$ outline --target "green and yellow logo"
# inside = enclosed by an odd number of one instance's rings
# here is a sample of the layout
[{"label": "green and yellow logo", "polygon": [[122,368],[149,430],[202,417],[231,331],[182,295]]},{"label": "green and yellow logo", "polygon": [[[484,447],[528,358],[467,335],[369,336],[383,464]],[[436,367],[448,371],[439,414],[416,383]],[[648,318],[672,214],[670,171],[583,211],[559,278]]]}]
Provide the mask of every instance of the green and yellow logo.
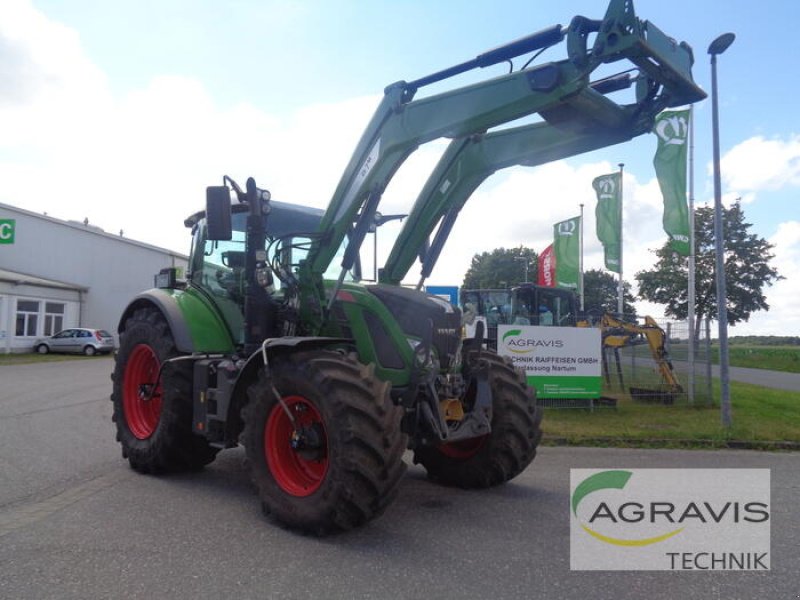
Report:
[{"label": "green and yellow logo", "polygon": [[[579,519],[577,511],[580,504],[590,494],[603,490],[614,489],[620,490],[624,489],[634,473],[629,471],[619,470],[609,470],[592,475],[583,480],[575,489],[571,497],[571,506],[574,517]],[[628,539],[608,536],[599,532],[585,523],[581,522],[580,526],[586,533],[603,542],[617,546],[632,547],[648,546],[668,539],[683,531],[684,526],[656,536],[640,538]],[[594,510],[589,518],[590,525],[600,518],[609,519],[614,522],[634,522],[640,520],[643,513],[637,509],[642,506],[637,503],[627,503],[620,505],[617,511],[613,511],[606,502],[601,502]],[[634,509],[626,515],[626,509]]]},{"label": "green and yellow logo", "polygon": [[543,340],[523,335],[522,329],[511,329],[502,336],[502,342],[507,350],[516,354],[529,354],[534,352],[539,348],[563,348],[564,344],[562,340],[554,339]]},{"label": "green and yellow logo", "polygon": [[512,329],[505,333],[502,338],[502,342],[510,352],[518,354],[525,354],[533,352],[534,348],[521,345],[518,337],[522,333],[520,329]]}]

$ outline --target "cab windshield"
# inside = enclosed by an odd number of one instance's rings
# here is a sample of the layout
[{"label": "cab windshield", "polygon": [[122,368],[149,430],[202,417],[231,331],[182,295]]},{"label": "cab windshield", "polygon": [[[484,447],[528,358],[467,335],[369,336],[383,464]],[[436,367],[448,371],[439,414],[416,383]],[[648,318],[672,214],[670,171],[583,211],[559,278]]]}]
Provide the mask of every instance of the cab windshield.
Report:
[{"label": "cab windshield", "polygon": [[[232,238],[228,240],[207,240],[207,223],[204,217],[199,218],[194,225],[190,269],[190,281],[217,297],[225,299],[237,305],[241,313],[244,302],[246,276],[245,272],[246,252],[246,227],[247,213],[240,210],[232,213]],[[307,256],[314,235],[323,214],[323,210],[272,201],[270,214],[265,215],[266,243],[264,249],[267,253],[271,279],[266,289],[272,294],[283,295],[286,285],[276,271],[296,277],[299,265]],[[339,278],[341,260],[347,243],[346,238],[324,276],[327,280]],[[357,280],[353,273],[348,272],[344,278],[349,281]]]}]

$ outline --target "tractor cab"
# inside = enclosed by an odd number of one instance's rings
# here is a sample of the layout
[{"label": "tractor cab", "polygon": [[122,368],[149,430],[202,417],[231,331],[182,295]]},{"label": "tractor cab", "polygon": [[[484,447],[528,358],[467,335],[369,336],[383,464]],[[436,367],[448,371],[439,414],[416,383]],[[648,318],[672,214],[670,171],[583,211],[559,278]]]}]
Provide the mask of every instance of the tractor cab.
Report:
[{"label": "tractor cab", "polygon": [[575,326],[577,321],[577,308],[576,295],[571,290],[554,287],[544,287],[532,284],[523,284],[511,290],[510,297],[511,310],[508,321],[512,324],[547,326]]},{"label": "tractor cab", "polygon": [[496,348],[498,325],[576,326],[578,310],[576,295],[568,289],[525,283],[511,289],[470,289],[461,291],[460,303],[463,308],[467,325],[467,337],[471,337],[475,322],[482,321],[486,329],[486,338],[490,348]]},{"label": "tractor cab", "polygon": [[243,344],[244,318],[248,287],[248,251],[252,251],[253,273],[251,279],[265,301],[265,310],[271,314],[275,335],[283,334],[285,316],[279,309],[284,306],[291,287],[289,283],[297,278],[299,265],[306,255],[324,212],[320,209],[276,201],[269,201],[268,208],[260,218],[264,233],[263,242],[258,242],[256,247],[248,248],[248,222],[251,210],[246,203],[233,204],[222,220],[229,219],[229,225],[223,222],[223,233],[220,235],[220,216],[212,208],[194,214],[184,222],[192,231],[192,241],[187,279],[190,285],[212,299],[222,315],[227,327],[237,343]]}]

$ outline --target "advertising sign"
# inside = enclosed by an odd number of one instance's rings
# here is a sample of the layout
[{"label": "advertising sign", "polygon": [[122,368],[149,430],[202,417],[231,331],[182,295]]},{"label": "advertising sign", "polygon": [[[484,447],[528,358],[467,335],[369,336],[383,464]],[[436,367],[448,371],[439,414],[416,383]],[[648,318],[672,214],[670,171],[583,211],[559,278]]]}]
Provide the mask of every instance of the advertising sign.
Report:
[{"label": "advertising sign", "polygon": [[538,398],[599,398],[601,391],[601,349],[600,330],[595,328],[555,327],[546,326],[500,325],[498,329],[498,353],[511,359],[514,365],[525,370],[529,385],[536,388]]},{"label": "advertising sign", "polygon": [[15,219],[0,219],[0,244],[13,244],[15,237]]},{"label": "advertising sign", "polygon": [[440,297],[448,301],[453,305],[458,306],[458,286],[436,286],[432,285],[425,288],[426,292]]}]

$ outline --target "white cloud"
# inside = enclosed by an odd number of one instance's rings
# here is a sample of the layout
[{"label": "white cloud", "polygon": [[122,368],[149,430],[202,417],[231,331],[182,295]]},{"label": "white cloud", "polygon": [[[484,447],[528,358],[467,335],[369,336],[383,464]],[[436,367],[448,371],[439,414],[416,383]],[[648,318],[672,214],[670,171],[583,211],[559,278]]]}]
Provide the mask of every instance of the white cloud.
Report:
[{"label": "white cloud", "polygon": [[[603,269],[603,249],[595,234],[594,210],[596,199],[591,183],[595,177],[618,169],[607,161],[574,166],[570,161],[557,161],[532,169],[517,167],[498,173],[477,190],[464,209],[432,278],[432,283],[449,284],[460,283],[473,255],[499,247],[511,248],[523,245],[540,252],[552,242],[554,223],[580,214],[580,204],[584,203],[584,269]],[[624,269],[627,280],[632,280],[634,273],[652,265],[654,255],[647,250],[662,246],[666,238],[661,226],[661,196],[655,179],[641,185],[633,173],[624,173]]]},{"label": "white cloud", "polygon": [[[11,0],[0,7],[0,74],[4,75],[4,89],[0,91],[0,163],[0,201],[63,218],[89,221],[113,233],[123,228],[129,237],[181,251],[189,247],[182,219],[203,206],[205,186],[219,183],[224,173],[242,181],[251,175],[278,200],[326,207],[359,137],[378,102],[379,96],[355,98],[339,103],[298,106],[292,113],[278,117],[247,103],[219,107],[201,81],[179,76],[156,76],[147,85],[117,97],[111,92],[106,77],[86,54],[75,31],[49,20],[26,1]],[[558,161],[535,168],[516,167],[496,174],[480,187],[466,205],[429,283],[460,284],[474,254],[500,247],[527,246],[540,251],[552,241],[552,224],[577,214],[584,203],[585,269],[603,268],[602,249],[595,235],[593,177],[618,170],[611,162]],[[774,141],[756,137],[737,146],[722,159],[729,187],[753,197],[759,189],[798,184],[800,177],[800,137]],[[655,178],[640,183],[635,173],[625,172],[625,275],[630,282],[637,271],[651,267],[655,256],[649,251],[661,246],[667,238],[661,228],[661,196]],[[796,306],[798,273],[798,222],[783,223],[774,238],[777,266],[786,279],[769,290],[770,316],[756,315],[748,325],[769,332],[800,330]],[[385,213],[407,212],[446,145],[444,140],[423,146],[401,167],[387,191],[380,210]],[[386,225],[379,234],[380,256],[385,257],[399,224]],[[414,266],[408,279],[416,280],[419,270]],[[642,310],[655,313],[660,308],[648,306]]]},{"label": "white cloud", "polygon": [[[786,139],[766,139],[762,136],[756,136],[743,141],[727,152],[721,160],[721,171],[726,188],[742,192],[764,189],[774,190],[789,185],[800,186],[800,136],[793,135]],[[712,165],[707,168],[711,174]]]},{"label": "white cloud", "polygon": [[773,253],[775,257],[771,264],[784,279],[777,282],[766,290],[767,300],[771,310],[755,313],[747,324],[738,325],[731,329],[731,335],[747,334],[762,335],[796,335],[800,330],[800,306],[796,300],[800,295],[800,221],[790,221],[779,224],[776,233],[767,240],[774,245]]},{"label": "white cloud", "polygon": [[88,220],[109,231],[125,230],[127,236],[181,251],[189,247],[183,218],[203,207],[205,186],[219,183],[224,173],[241,180],[252,175],[277,198],[325,207],[347,161],[348,149],[353,147],[378,99],[361,97],[336,104],[304,106],[282,121],[244,102],[228,108],[217,106],[206,88],[198,80],[177,76],[158,76],[142,88],[114,98],[104,77],[81,48],[77,33],[50,20],[23,1],[5,5],[0,23],[0,52],[13,54],[26,67],[14,70],[11,85],[25,92],[0,103],[0,150],[13,158],[0,161],[0,177],[4,183],[0,201],[67,219]]},{"label": "white cloud", "polygon": [[51,147],[55,140],[71,135],[79,136],[87,120],[98,113],[105,112],[109,97],[105,75],[86,57],[76,31],[50,20],[24,0],[9,0],[0,7],[0,61],[3,77],[3,88],[0,92],[0,128],[3,132],[2,144],[26,148]]}]

